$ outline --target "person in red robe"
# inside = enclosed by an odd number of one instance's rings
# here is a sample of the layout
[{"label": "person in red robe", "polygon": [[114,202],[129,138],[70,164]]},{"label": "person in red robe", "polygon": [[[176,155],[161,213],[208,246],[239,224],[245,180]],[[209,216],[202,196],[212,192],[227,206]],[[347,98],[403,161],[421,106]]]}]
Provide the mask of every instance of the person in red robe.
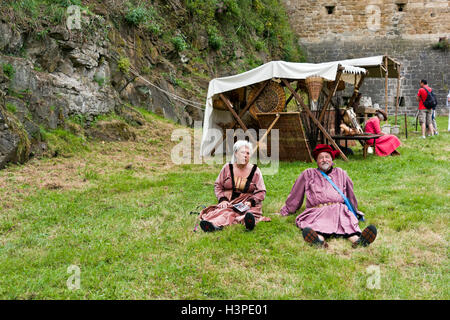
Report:
[{"label": "person in red robe", "polygon": [[[380,109],[376,111],[376,116],[369,119],[366,123],[364,131],[367,133],[383,135],[380,138],[376,139],[375,148],[375,153],[379,156],[390,156],[388,155],[396,156],[401,154],[396,150],[401,144],[400,140],[394,135],[386,134],[381,131],[380,122],[388,119],[387,113]],[[370,145],[374,145],[374,139],[371,139],[366,142]]]},{"label": "person in red robe", "polygon": [[[270,221],[270,218],[262,216],[262,203],[266,194],[266,190],[261,172],[255,164],[249,164],[252,147],[251,143],[244,140],[240,140],[235,143],[233,149],[234,153],[231,162],[224,165],[215,182],[214,191],[219,204],[210,206],[202,210],[199,216],[201,229],[206,232],[220,230],[225,226],[236,224],[244,224],[247,230],[252,230],[259,221]],[[248,210],[240,211],[234,206],[239,204],[247,206]]]}]

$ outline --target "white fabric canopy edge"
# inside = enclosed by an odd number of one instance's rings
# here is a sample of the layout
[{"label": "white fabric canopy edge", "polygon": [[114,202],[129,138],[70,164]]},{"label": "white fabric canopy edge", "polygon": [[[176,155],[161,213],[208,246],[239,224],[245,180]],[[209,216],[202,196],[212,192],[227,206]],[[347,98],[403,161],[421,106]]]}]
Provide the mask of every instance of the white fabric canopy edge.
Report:
[{"label": "white fabric canopy edge", "polygon": [[[258,67],[237,75],[212,79],[209,83],[207,99],[217,94],[233,90],[239,88],[247,86],[274,78],[297,79],[305,79],[312,76],[319,76],[329,81],[334,81],[339,64],[344,68],[344,73],[349,74],[358,74],[366,73],[366,69],[355,66],[347,65],[337,62],[329,62],[317,64],[311,63],[299,63],[280,61],[272,61]],[[351,81],[346,78],[345,82],[353,83],[353,77]]]}]

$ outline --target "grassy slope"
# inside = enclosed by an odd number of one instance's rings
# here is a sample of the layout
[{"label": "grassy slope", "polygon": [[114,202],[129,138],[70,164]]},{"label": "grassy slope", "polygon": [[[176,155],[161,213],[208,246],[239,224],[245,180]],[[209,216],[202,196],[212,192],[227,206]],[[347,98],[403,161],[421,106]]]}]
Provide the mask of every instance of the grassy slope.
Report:
[{"label": "grassy slope", "polygon": [[[448,222],[450,133],[446,133],[447,117],[438,118],[441,135],[424,141],[412,132],[400,150],[401,157],[379,158],[372,155],[363,161],[360,147],[355,148],[356,154],[349,162],[336,161],[353,179],[361,210],[366,213],[367,222],[378,225],[380,235],[370,248],[351,249],[350,242],[341,239],[331,240],[329,250],[315,249],[306,245],[294,223],[295,215],[284,218],[272,215],[283,203],[298,173],[314,164],[296,163],[282,163],[277,175],[264,177],[268,192],[263,209],[273,222],[259,224],[253,232],[245,232],[243,226],[233,226],[213,234],[192,231],[198,217],[187,214],[199,204],[214,203],[213,183],[220,169],[219,165],[170,165],[170,151],[175,142],[170,142],[170,132],[177,126],[148,114],[147,119],[154,123],[139,130],[137,142],[117,143],[93,143],[87,151],[76,153],[70,157],[32,161],[24,166],[12,166],[0,172],[1,199],[0,230],[0,297],[6,299],[86,299],[392,299],[449,299]],[[77,265],[81,271],[81,290],[71,291],[67,287],[66,282],[70,275],[66,269],[71,265]],[[380,267],[380,289],[370,290],[366,287],[370,274],[366,269],[372,265]],[[153,129],[155,124],[166,129],[157,131]]]}]

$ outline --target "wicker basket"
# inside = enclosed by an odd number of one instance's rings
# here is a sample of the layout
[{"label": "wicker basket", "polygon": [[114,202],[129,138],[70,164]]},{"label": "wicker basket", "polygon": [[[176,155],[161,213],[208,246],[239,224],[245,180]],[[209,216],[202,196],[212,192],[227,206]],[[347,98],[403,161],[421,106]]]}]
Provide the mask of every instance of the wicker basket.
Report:
[{"label": "wicker basket", "polygon": [[[341,80],[340,79],[337,89],[337,91],[340,91],[345,90],[345,82]],[[335,83],[335,81],[328,81],[327,84],[327,86],[330,91],[333,90]]]},{"label": "wicker basket", "polygon": [[221,100],[219,96],[218,98],[214,98],[213,101],[213,108],[215,109],[224,110],[228,110],[225,104],[222,99]]},{"label": "wicker basket", "polygon": [[[249,110],[250,114],[256,119],[257,119],[256,113],[281,112],[285,106],[286,98],[284,90],[282,86],[274,81],[270,81],[263,90],[252,105]],[[263,83],[258,83],[250,92],[248,98],[249,102],[256,94]]]},{"label": "wicker basket", "polygon": [[[245,87],[244,87],[223,93],[231,102],[236,108],[241,102],[245,100]],[[228,110],[228,109],[222,99],[218,96],[213,99],[213,108],[221,110]]]},{"label": "wicker basket", "polygon": [[308,91],[312,101],[317,102],[323,85],[323,78],[321,77],[317,77],[313,76],[315,77],[309,77],[305,80]]},{"label": "wicker basket", "polygon": [[[305,134],[302,121],[299,112],[281,112],[279,115],[279,119],[273,127],[273,129],[278,129],[279,131],[278,150],[279,148],[279,160],[284,161],[299,161],[312,162],[309,146],[309,142]],[[264,129],[268,129],[277,116],[277,113],[258,113],[258,122],[260,123],[260,127]],[[275,145],[272,145],[271,132],[265,141],[267,144],[267,154],[271,153]]]}]

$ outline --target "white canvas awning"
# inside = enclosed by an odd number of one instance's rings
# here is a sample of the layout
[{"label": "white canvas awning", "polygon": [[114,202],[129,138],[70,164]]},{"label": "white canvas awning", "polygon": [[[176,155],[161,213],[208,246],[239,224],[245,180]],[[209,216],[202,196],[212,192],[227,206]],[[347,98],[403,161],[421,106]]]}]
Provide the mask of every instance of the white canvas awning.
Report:
[{"label": "white canvas awning", "polygon": [[358,67],[362,67],[368,71],[366,77],[378,77],[383,78],[385,77],[385,73],[382,67],[384,67],[386,58],[387,58],[388,72],[388,78],[398,78],[401,64],[388,56],[380,55],[376,56],[361,58],[351,59],[336,61],[332,61],[335,63],[339,63],[343,65],[346,65]]},{"label": "white canvas awning", "polygon": [[339,65],[344,68],[341,78],[344,81],[353,84],[357,83],[362,74],[366,74],[367,71],[363,68],[356,66],[348,65],[338,62],[330,62],[317,64],[307,63],[297,63],[281,61],[272,61],[249,71],[236,75],[214,79],[210,81],[207,95],[206,106],[203,125],[203,132],[201,146],[201,155],[206,156],[210,154],[217,141],[211,141],[211,129],[217,129],[221,130],[218,123],[226,123],[233,120],[231,113],[227,111],[218,110],[213,108],[213,97],[218,94],[272,79],[291,79],[296,80],[301,79],[305,79],[312,76],[319,76],[329,81],[335,80]]}]

